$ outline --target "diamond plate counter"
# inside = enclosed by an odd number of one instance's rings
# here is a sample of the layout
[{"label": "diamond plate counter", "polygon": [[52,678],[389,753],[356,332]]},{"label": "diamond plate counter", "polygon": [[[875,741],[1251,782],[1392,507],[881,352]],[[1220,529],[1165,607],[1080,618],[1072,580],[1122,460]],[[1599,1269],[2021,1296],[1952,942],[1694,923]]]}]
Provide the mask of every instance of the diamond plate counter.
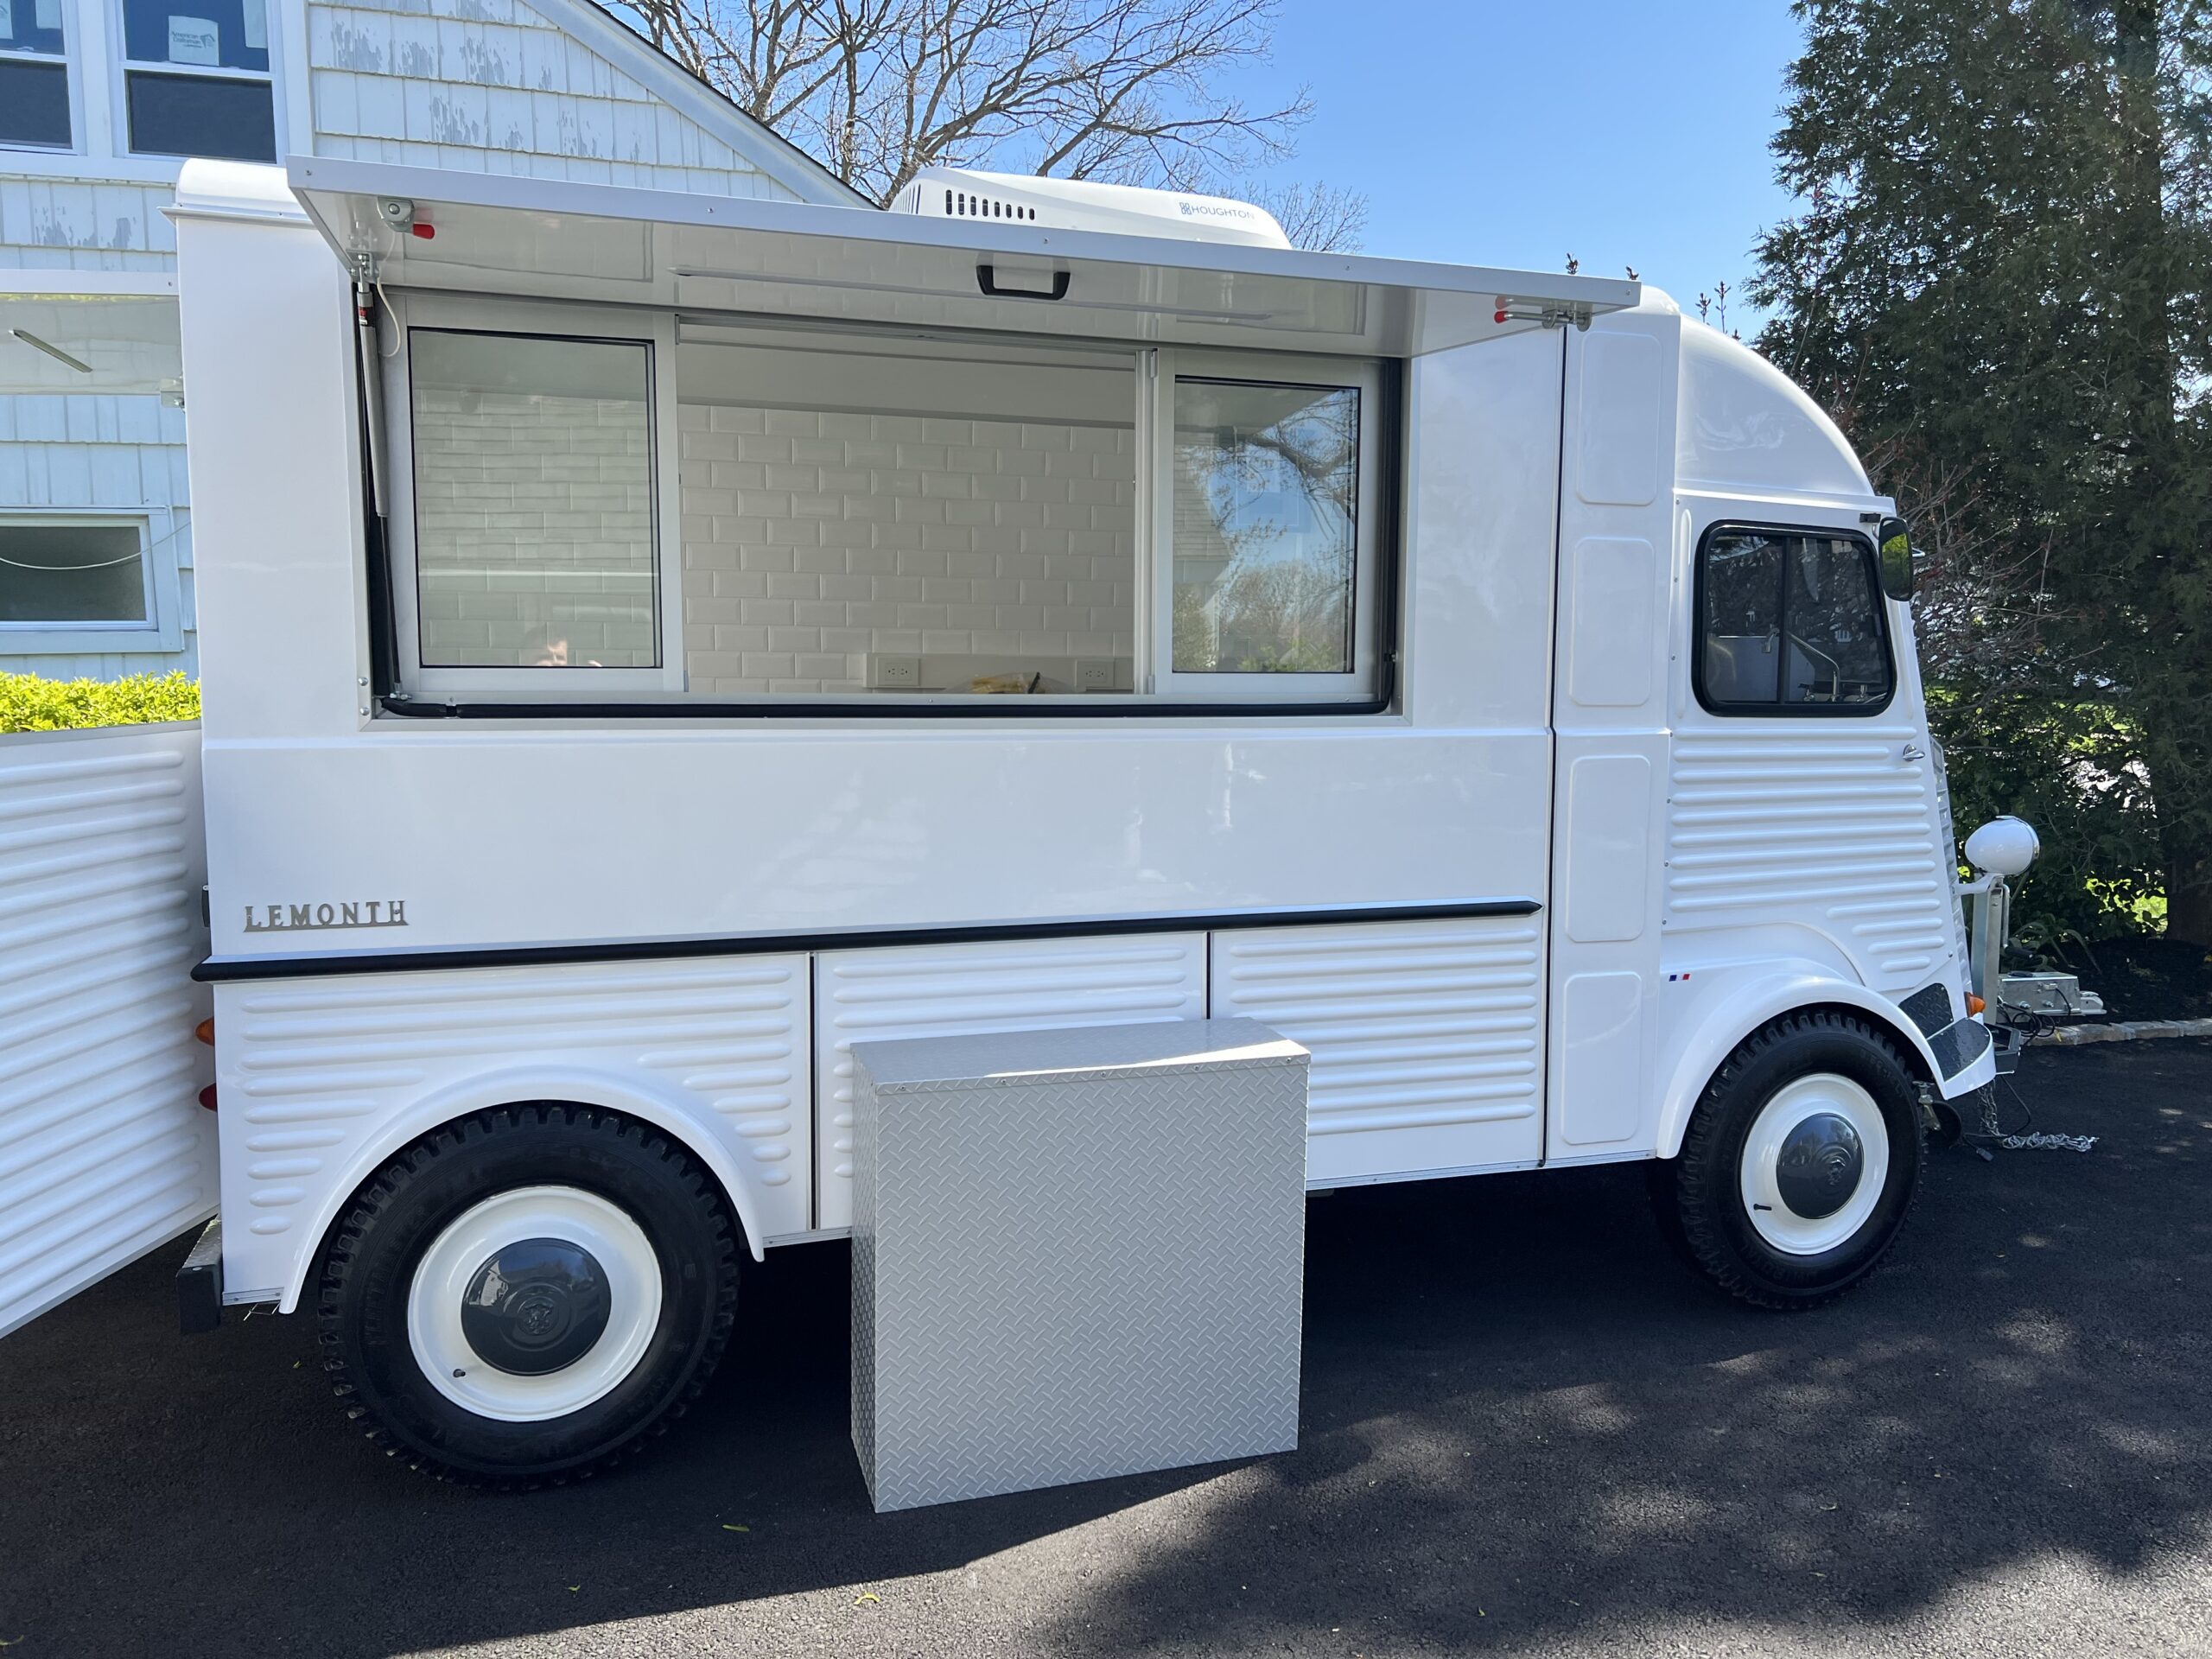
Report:
[{"label": "diamond plate counter", "polygon": [[1223,1020],[1065,1029],[855,1045],[857,1122],[853,1258],[853,1436],[878,1511],[1288,1450],[1296,1444],[1302,1289],[1307,1053],[1255,1020]]}]

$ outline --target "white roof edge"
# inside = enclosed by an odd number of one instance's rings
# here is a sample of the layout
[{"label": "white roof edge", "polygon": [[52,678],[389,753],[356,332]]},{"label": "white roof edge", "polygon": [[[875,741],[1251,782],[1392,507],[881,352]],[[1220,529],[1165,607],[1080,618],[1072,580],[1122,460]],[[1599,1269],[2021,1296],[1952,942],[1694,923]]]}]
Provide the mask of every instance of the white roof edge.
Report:
[{"label": "white roof edge", "polygon": [[878,205],[765,124],[760,122],[593,0],[528,0],[529,4],[556,24],[563,32],[593,48],[681,112],[723,137],[733,148],[756,162],[764,173],[804,198],[817,200],[825,195],[835,204],[875,208]]},{"label": "white roof edge", "polygon": [[1516,301],[1589,306],[1594,314],[1628,309],[1638,304],[1643,287],[1634,281],[1404,260],[1370,256],[1068,230],[1001,221],[945,219],[824,206],[296,156],[284,164],[294,195],[314,192],[404,197],[419,201],[630,221],[818,235],[890,245],[917,245],[1033,259],[1065,258],[1511,297]]},{"label": "white roof edge", "polygon": [[311,218],[294,194],[286,168],[261,163],[194,158],[183,162],[175,190],[174,213],[188,216],[283,220],[307,225]]}]

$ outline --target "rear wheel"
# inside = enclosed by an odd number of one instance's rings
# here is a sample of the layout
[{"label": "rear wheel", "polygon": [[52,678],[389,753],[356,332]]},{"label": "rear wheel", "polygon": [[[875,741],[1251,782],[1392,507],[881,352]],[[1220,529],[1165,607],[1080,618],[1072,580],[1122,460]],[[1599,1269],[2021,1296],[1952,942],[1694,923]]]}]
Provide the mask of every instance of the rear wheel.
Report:
[{"label": "rear wheel", "polygon": [[319,1302],[326,1367],[350,1414],[386,1452],[429,1472],[478,1483],[522,1486],[578,1478],[607,1467],[667,1427],[704,1386],[727,1341],[735,1308],[736,1237],[714,1183],[683,1150],[647,1126],[594,1109],[539,1103],[501,1109],[443,1128],[397,1155],[364,1187],[340,1220],[326,1259]]},{"label": "rear wheel", "polygon": [[1916,1194],[1923,1166],[1923,1137],[1914,1077],[1892,1039],[1855,1015],[1823,1011],[1787,1015],[1751,1035],[1714,1074],[1692,1117],[1679,1158],[1653,1173],[1663,1228],[1718,1285],[1743,1300],[1770,1308],[1797,1310],[1831,1300],[1866,1277],[1888,1251]]}]

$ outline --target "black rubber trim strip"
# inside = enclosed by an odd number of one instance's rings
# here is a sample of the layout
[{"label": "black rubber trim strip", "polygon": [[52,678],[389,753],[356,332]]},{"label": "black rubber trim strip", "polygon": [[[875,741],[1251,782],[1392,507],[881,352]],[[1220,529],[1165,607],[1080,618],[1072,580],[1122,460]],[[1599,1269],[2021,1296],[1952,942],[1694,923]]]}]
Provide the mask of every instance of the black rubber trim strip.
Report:
[{"label": "black rubber trim strip", "polygon": [[1535,899],[1514,899],[1058,919],[948,925],[772,932],[741,936],[684,937],[594,943],[408,950],[372,950],[292,956],[208,957],[192,970],[195,982],[219,982],[496,967],[765,955],[832,950],[1295,926],[1354,925],[1535,915],[1542,908]]}]

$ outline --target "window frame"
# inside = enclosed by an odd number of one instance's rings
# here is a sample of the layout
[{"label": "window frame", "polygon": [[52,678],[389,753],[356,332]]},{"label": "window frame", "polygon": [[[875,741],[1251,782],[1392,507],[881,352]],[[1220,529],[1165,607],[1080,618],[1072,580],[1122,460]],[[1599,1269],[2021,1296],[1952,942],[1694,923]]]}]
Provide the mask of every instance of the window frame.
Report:
[{"label": "window frame", "polygon": [[[383,535],[371,537],[371,552],[391,604],[372,607],[369,620],[378,712],[391,716],[516,720],[566,718],[868,720],[1357,716],[1393,714],[1399,707],[1397,589],[1403,558],[1405,365],[1394,359],[1211,351],[1182,353],[1182,362],[1205,365],[1193,378],[1358,387],[1363,396],[1353,626],[1354,669],[1350,674],[1152,675],[1173,569],[1159,514],[1172,511],[1172,493],[1156,489],[1157,446],[1172,439],[1172,377],[1164,351],[1137,347],[1131,395],[1136,419],[1137,689],[1128,693],[1015,697],[958,693],[887,696],[878,692],[697,697],[686,692],[676,347],[682,324],[788,333],[791,320],[732,315],[380,289],[378,327],[390,496]],[[664,663],[660,670],[422,667],[414,514],[412,405],[407,335],[413,327],[651,343],[658,620]],[[933,328],[927,339],[975,347],[1084,348],[1094,344]],[[876,330],[822,321],[804,331],[867,340]]]},{"label": "window frame", "polygon": [[264,0],[269,68],[259,70],[137,60],[128,56],[128,23],[122,0],[105,0],[104,20],[111,35],[112,48],[109,53],[110,150],[115,156],[160,161],[192,160],[199,152],[139,149],[133,139],[130,80],[132,74],[150,74],[172,78],[237,80],[265,84],[270,89],[272,164],[282,165],[286,147],[286,111],[280,66],[283,49],[282,15],[287,9],[282,0]]},{"label": "window frame", "polygon": [[[1694,554],[1690,628],[1691,685],[1699,707],[1709,715],[1724,719],[1828,719],[1871,718],[1885,713],[1895,701],[1902,678],[1889,610],[1892,603],[1880,586],[1877,551],[1872,539],[1857,528],[1723,518],[1707,525],[1699,537]],[[1859,548],[1872,597],[1882,655],[1888,669],[1888,687],[1881,700],[1856,703],[1789,702],[1780,699],[1780,674],[1776,701],[1755,702],[1716,702],[1709,696],[1706,683],[1706,602],[1709,554],[1717,537],[1731,534],[1851,542]],[[1785,640],[1790,565],[1784,558],[1777,627]]]},{"label": "window frame", "polygon": [[[556,691],[564,698],[601,692],[683,694],[686,679],[682,628],[680,506],[673,453],[664,449],[677,435],[673,362],[676,321],[672,314],[525,301],[482,301],[416,292],[391,294],[379,290],[391,314],[378,328],[390,454],[386,543],[400,691],[419,700],[450,701],[461,693],[520,693],[534,702]],[[417,567],[410,336],[417,329],[515,337],[643,345],[647,353],[648,451],[652,480],[655,627],[660,664],[646,668],[517,666],[426,666],[422,660],[419,571]]]},{"label": "window frame", "polygon": [[[0,46],[0,60],[44,66],[59,65],[62,70],[69,129],[68,138],[58,144],[16,140],[0,141],[0,155],[60,156],[83,154],[86,137],[80,77],[81,35],[79,19],[73,0],[57,0],[62,14],[63,48],[59,54]],[[17,3],[31,3],[31,0],[17,0]]]},{"label": "window frame", "polygon": [[[1186,702],[1254,704],[1272,702],[1338,701],[1354,706],[1372,696],[1382,683],[1382,517],[1377,498],[1386,486],[1382,429],[1395,413],[1386,410],[1382,365],[1371,359],[1162,348],[1152,385],[1151,441],[1142,452],[1150,461],[1149,499],[1139,499],[1150,526],[1141,569],[1152,590],[1141,595],[1145,632],[1141,632],[1140,663],[1148,669],[1149,695]],[[1173,664],[1174,387],[1179,379],[1273,387],[1356,391],[1360,401],[1354,484],[1353,588],[1348,626],[1352,651],[1351,668],[1341,672],[1258,672],[1177,671]]]},{"label": "window frame", "polygon": [[146,603],[145,620],[109,622],[74,621],[0,621],[0,657],[175,652],[183,649],[180,569],[175,540],[189,530],[176,509],[150,505],[127,509],[47,507],[0,510],[0,526],[129,527],[138,531]]}]

